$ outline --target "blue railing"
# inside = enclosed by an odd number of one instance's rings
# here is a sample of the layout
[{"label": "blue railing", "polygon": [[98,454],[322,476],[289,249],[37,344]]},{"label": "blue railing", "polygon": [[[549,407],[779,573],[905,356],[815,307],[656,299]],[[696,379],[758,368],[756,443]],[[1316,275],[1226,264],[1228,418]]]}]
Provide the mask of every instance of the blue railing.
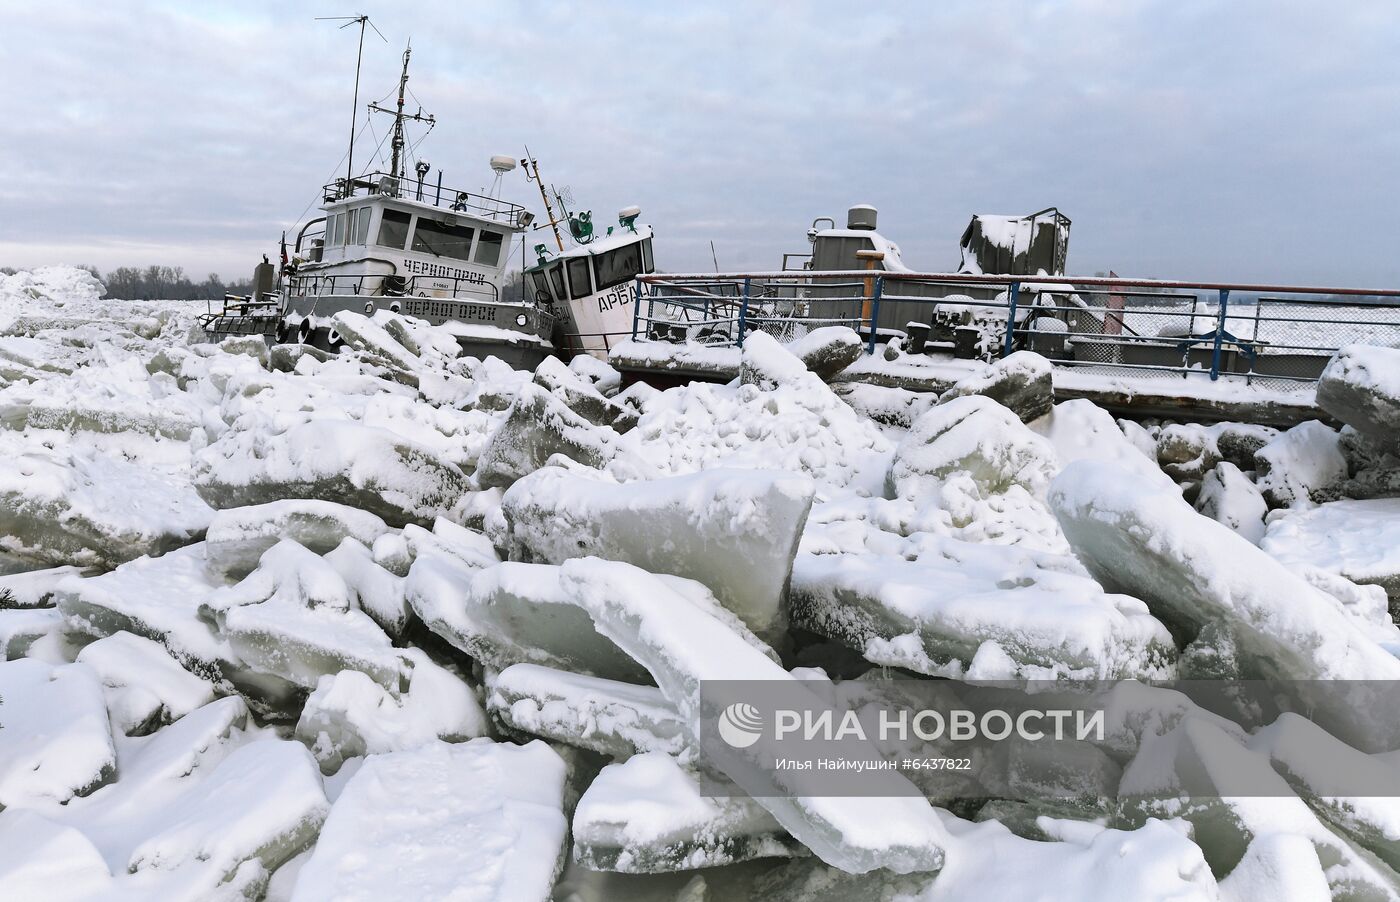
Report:
[{"label": "blue railing", "polygon": [[1242,377],[1244,381],[1313,382],[1337,347],[1356,342],[1400,346],[1400,290],[1313,287],[1127,279],[858,271],[713,274],[647,274],[636,282],[633,338],[734,347],[756,328],[789,339],[821,325],[846,325],[861,333],[871,354],[881,345],[892,346],[893,356],[932,355],[989,359],[1023,349],[1035,350],[1062,367],[1145,377]]}]

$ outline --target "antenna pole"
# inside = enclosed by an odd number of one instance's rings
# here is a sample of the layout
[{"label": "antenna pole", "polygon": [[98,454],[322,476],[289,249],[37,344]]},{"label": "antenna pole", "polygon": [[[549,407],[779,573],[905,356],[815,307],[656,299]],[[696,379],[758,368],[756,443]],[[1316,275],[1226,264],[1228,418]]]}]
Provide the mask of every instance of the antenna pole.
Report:
[{"label": "antenna pole", "polygon": [[345,181],[345,196],[350,196],[353,192],[351,185],[353,174],[353,158],[358,106],[358,93],[361,71],[365,30],[366,25],[378,32],[377,28],[370,23],[368,15],[351,16],[314,17],[318,20],[347,20],[341,29],[357,24],[360,26],[360,30],[357,53],[357,59],[349,145],[347,156],[347,173]]},{"label": "antenna pole", "polygon": [[[525,172],[527,179],[535,181],[539,188],[544,206],[560,252],[564,251],[564,245],[559,228],[559,221],[556,216],[550,198],[540,177],[537,160],[530,156],[527,145],[526,150],[526,158],[521,161],[522,168]],[[533,167],[533,174],[531,174],[531,167]]]},{"label": "antenna pole", "polygon": [[357,55],[357,61],[354,94],[352,104],[352,120],[350,134],[349,150],[347,156],[346,192],[348,196],[353,193],[351,186],[351,181],[353,177],[353,154],[358,106],[358,91],[360,80],[365,26],[368,20],[368,15],[361,15],[359,19],[360,31]]}]

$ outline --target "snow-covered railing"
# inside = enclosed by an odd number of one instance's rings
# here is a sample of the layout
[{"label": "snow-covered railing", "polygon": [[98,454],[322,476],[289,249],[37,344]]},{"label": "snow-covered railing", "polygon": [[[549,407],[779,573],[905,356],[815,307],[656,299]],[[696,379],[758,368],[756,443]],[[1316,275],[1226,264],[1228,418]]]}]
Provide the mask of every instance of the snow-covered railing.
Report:
[{"label": "snow-covered railing", "polygon": [[443,186],[440,171],[436,183],[408,178],[400,178],[385,172],[376,171],[357,177],[349,182],[340,177],[323,187],[323,194],[327,202],[357,196],[385,196],[427,204],[506,223],[513,227],[521,228],[528,224],[528,220],[522,223],[527,211],[521,205],[462,189]]},{"label": "snow-covered railing", "polygon": [[1293,383],[1316,380],[1327,360],[1341,346],[1356,342],[1400,346],[1400,290],[1063,276],[908,272],[854,270],[640,275],[636,282],[633,338],[733,347],[753,328],[792,338],[820,325],[845,324],[862,333],[872,354],[881,343],[904,355],[938,353],[987,359],[1029,347],[1064,367],[1115,370],[1160,377],[1202,375]]}]

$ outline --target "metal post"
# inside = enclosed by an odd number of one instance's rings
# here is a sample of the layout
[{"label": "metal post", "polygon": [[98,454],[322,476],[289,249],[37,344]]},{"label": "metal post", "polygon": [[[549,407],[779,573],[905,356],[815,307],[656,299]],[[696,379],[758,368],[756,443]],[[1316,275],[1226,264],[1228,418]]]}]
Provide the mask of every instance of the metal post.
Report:
[{"label": "metal post", "polygon": [[632,337],[634,341],[637,337],[637,332],[640,315],[641,283],[639,279],[635,279],[633,288],[634,292],[634,315],[632,331]]},{"label": "metal post", "polygon": [[751,278],[745,278],[743,284],[743,289],[740,313],[738,324],[738,336],[737,343],[742,346],[745,336],[747,325],[747,316],[751,287]]},{"label": "metal post", "polygon": [[1020,287],[1019,281],[1013,281],[1010,285],[1009,293],[1008,312],[1002,357],[1012,354],[1016,314]]},{"label": "metal post", "polygon": [[1222,344],[1226,321],[1228,307],[1229,289],[1219,289],[1219,308],[1213,346],[1212,360],[1210,374],[1210,379],[1215,382],[1219,375]]},{"label": "metal post", "polygon": [[1252,353],[1249,357],[1249,368],[1246,374],[1246,385],[1252,384],[1257,355],[1260,344],[1259,333],[1262,298],[1256,298],[1254,328],[1249,340]]},{"label": "metal post", "polygon": [[877,276],[871,293],[870,314],[870,331],[867,350],[870,355],[874,354],[875,350],[880,303],[883,285],[883,276]]}]

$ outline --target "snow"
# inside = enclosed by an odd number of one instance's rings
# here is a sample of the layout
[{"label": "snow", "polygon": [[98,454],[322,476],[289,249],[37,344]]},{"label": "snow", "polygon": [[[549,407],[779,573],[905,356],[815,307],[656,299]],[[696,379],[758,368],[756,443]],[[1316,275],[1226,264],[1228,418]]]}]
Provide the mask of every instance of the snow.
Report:
[{"label": "snow", "polygon": [[335,771],[347,758],[419,748],[441,739],[454,742],[485,735],[487,718],[471,687],[416,648],[404,652],[411,670],[407,690],[397,693],[385,689],[360,670],[345,670],[321,677],[307,700],[296,726],[296,735],[313,751],[325,771]]},{"label": "snow", "polygon": [[288,497],[350,502],[398,527],[410,522],[427,522],[448,508],[465,486],[465,477],[456,465],[441,460],[432,450],[383,428],[344,422],[317,421],[296,426],[280,434],[232,430],[195,455],[194,480],[203,498],[220,508],[259,504]]},{"label": "snow", "polygon": [[35,570],[0,576],[0,593],[7,593],[7,598],[0,602],[0,608],[34,608],[50,606],[53,602],[53,598],[56,586],[67,577],[81,575],[82,569],[69,565]]},{"label": "snow", "polygon": [[1332,897],[1316,848],[1304,836],[1285,834],[1264,834],[1251,842],[1244,856],[1227,877],[1219,883],[1222,902],[1248,902],[1265,899],[1281,902],[1306,902]]},{"label": "snow", "polygon": [[[599,630],[645,665],[666,697],[677,708],[694,741],[698,742],[700,681],[707,679],[795,681],[793,677],[708,613],[685,604],[656,577],[627,564],[585,558],[566,562],[561,575],[573,601],[590,614]],[[883,867],[898,872],[938,869],[943,864],[946,832],[927,802],[909,794],[890,798],[774,796],[757,799],[781,825],[825,861],[856,873]],[[886,771],[892,785],[903,783],[904,778]],[[724,761],[714,763],[728,773]]]},{"label": "snow", "polygon": [[544,902],[550,898],[553,884],[562,866],[567,824],[562,809],[564,762],[541,741],[519,746],[478,739],[460,744],[434,743],[421,749],[371,756],[349,781],[331,809],[311,857],[300,869],[292,897],[295,902],[323,900],[450,899],[466,902]]},{"label": "snow", "polygon": [[220,510],[211,518],[206,536],[206,553],[211,569],[225,576],[241,579],[253,570],[262,554],[281,539],[292,539],[320,555],[336,547],[344,538],[354,538],[369,546],[389,529],[382,519],[368,512],[331,501],[287,499],[251,506]]},{"label": "snow", "polygon": [[946,477],[956,472],[967,472],[981,494],[999,494],[1016,485],[1033,494],[1042,494],[1056,466],[1053,447],[1022,425],[1011,411],[990,399],[975,395],[947,400],[919,418],[899,446],[891,464],[889,481],[894,494],[906,498],[941,493]]},{"label": "snow", "polygon": [[617,436],[610,428],[593,424],[543,388],[530,384],[522,388],[503,421],[480,454],[476,477],[482,488],[505,487],[543,465],[554,455],[561,454],[585,466],[602,467],[614,453]]},{"label": "snow", "polygon": [[[1067,467],[1053,483],[1048,499],[1080,559],[1106,588],[1132,588],[1165,624],[1194,633],[1210,622],[1226,623],[1240,644],[1244,678],[1309,680],[1400,678],[1400,663],[1351,619],[1340,602],[1317,589],[1227,527],[1195,513],[1172,488],[1141,482],[1127,469],[1097,461],[1081,461]],[[1362,724],[1360,713],[1343,709],[1324,713],[1333,729],[1346,733]]]},{"label": "snow", "polygon": [[405,593],[403,578],[380,565],[369,548],[352,538],[347,537],[323,558],[340,577],[360,608],[391,636],[398,637],[407,626],[410,612]]},{"label": "snow", "polygon": [[1390,594],[1400,595],[1400,499],[1334,501],[1306,510],[1279,511],[1270,517],[1260,547],[1289,567],[1313,566],[1361,584],[1381,585]]},{"label": "snow", "polygon": [[38,656],[33,647],[46,637],[62,634],[63,618],[61,613],[53,608],[21,608],[17,609],[0,609],[0,658],[12,660],[27,655]]},{"label": "snow", "polygon": [[1306,507],[1311,505],[1317,494],[1345,479],[1347,475],[1347,463],[1341,451],[1338,433],[1319,421],[1309,420],[1283,433],[1255,453],[1255,462],[1259,474],[1258,485],[1270,507]]},{"label": "snow", "polygon": [[308,689],[315,688],[321,676],[351,669],[362,671],[387,689],[400,689],[406,669],[401,655],[393,646],[391,640],[368,615],[350,605],[351,590],[328,563],[292,540],[283,540],[263,554],[257,570],[235,586],[214,591],[202,607],[238,657],[252,668]]},{"label": "snow", "polygon": [[95,899],[110,889],[111,875],[100,853],[79,830],[57,824],[30,810],[19,809],[0,818],[0,887],[4,888],[8,897],[16,899],[43,899],[61,902]]},{"label": "snow", "polygon": [[141,464],[79,448],[52,450],[10,434],[0,434],[0,453],[10,462],[0,470],[0,549],[56,564],[111,567],[146,553],[159,553],[189,542],[206,529],[213,512],[188,486],[172,485]]},{"label": "snow", "polygon": [[1266,501],[1257,486],[1233,463],[1221,461],[1204,476],[1195,508],[1202,514],[1223,524],[1254,544],[1258,544],[1265,534],[1265,520],[1268,510]]},{"label": "snow", "polygon": [[501,502],[506,531],[495,540],[515,559],[557,564],[574,557],[595,556],[632,563],[649,571],[706,581],[721,603],[736,614],[758,635],[775,640],[786,628],[786,596],[792,561],[811,504],[813,486],[810,480],[798,474],[716,468],[697,474],[619,485],[546,466],[512,485]]},{"label": "snow", "polygon": [[105,574],[89,578],[70,577],[57,584],[56,603],[70,629],[97,638],[124,631],[158,641],[185,667],[204,674],[218,674],[224,663],[233,661],[232,649],[218,639],[198,616],[197,605],[219,585],[208,576],[202,542],[156,557],[141,557]]},{"label": "snow", "polygon": [[809,380],[812,374],[795,353],[782,347],[776,339],[762,331],[755,331],[745,338],[741,349],[740,382],[768,390],[784,385],[798,384]]},{"label": "snow", "polygon": [[[1139,600],[1105,593],[1091,579],[1055,569],[1056,562],[1032,553],[947,539],[924,541],[916,561],[895,554],[802,554],[794,567],[794,621],[804,628],[851,643],[872,663],[902,667],[933,676],[982,679],[1163,678],[1170,676],[1175,655],[1170,636]],[[988,671],[987,656],[994,654],[1006,664]]]},{"label": "snow", "polygon": [[676,711],[658,688],[604,679],[522,662],[506,668],[492,679],[487,702],[493,715],[512,729],[620,758],[643,752],[658,751],[680,756],[690,746]]},{"label": "snow", "polygon": [[[788,347],[755,332],[742,349],[626,343],[672,375],[695,368],[733,381],[656,390],[589,356],[517,373],[498,359],[462,357],[454,331],[387,313],[337,318],[345,345],[336,356],[244,337],[209,345],[191,328],[200,304],[107,302],[86,272],[57,268],[0,279],[0,575],[0,695],[0,897],[126,900],[268,898],[663,899],[1318,898],[1400,898],[1399,733],[1377,704],[1337,699],[1335,687],[1400,677],[1400,633],[1389,613],[1400,588],[1393,350],[1356,347],[1338,353],[1316,399],[1346,430],[1312,422],[1282,433],[1252,423],[1121,422],[1085,399],[1051,405],[1053,388],[1257,403],[1289,417],[1315,409],[1310,391],[1057,370],[1026,354],[993,365],[928,357],[872,358],[848,328],[816,329]],[[958,695],[969,680],[1103,679],[1106,740],[1072,756],[1016,754],[977,787],[1080,791],[1070,803],[949,798],[947,785],[890,773],[874,797],[773,796],[746,785],[748,757],[700,741],[701,681],[764,679],[827,700],[846,687],[873,698],[907,684]],[[1210,711],[1146,680],[1167,677],[1302,680],[1301,714]],[[1239,774],[1270,797],[1221,792]]]},{"label": "snow", "polygon": [[33,805],[46,799],[61,803],[90,792],[114,774],[116,767],[115,749],[109,730],[101,684],[94,671],[81,663],[56,668],[37,660],[23,659],[0,663],[0,697],[6,701],[0,708],[0,810]]},{"label": "snow", "polygon": [[581,798],[572,823],[576,857],[587,867],[630,873],[649,873],[710,867],[761,857],[788,857],[802,847],[786,836],[772,816],[751,799],[703,797],[698,776],[663,752],[649,752],[604,767]]},{"label": "snow", "polygon": [[1329,362],[1317,384],[1317,404],[1339,419],[1360,431],[1393,445],[1400,429],[1400,349],[1359,344],[1342,347]]},{"label": "snow", "polygon": [[91,668],[102,681],[112,725],[128,735],[179,719],[215,699],[215,687],[210,680],[198,677],[186,670],[159,644],[149,639],[122,631],[87,645],[78,653],[76,661]]},{"label": "snow", "polygon": [[1127,421],[1119,424],[1104,410],[1084,399],[1074,399],[1057,403],[1048,415],[1030,424],[1031,430],[1042,436],[1050,443],[1061,466],[1083,459],[1111,460],[1136,470],[1145,478],[1160,480],[1161,475],[1153,460],[1127,430],[1138,425]]}]

